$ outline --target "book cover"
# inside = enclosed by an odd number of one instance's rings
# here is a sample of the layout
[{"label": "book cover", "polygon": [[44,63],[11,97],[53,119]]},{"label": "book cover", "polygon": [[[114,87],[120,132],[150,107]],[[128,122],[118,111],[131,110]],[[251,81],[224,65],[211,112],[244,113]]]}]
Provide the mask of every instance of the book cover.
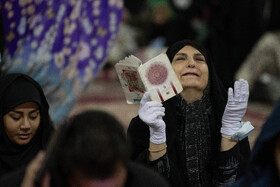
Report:
[{"label": "book cover", "polygon": [[140,59],[132,55],[124,59],[119,61],[115,66],[121,84],[128,104],[132,104],[139,103],[145,91],[149,91],[150,93],[151,100],[155,101],[162,102],[178,94],[183,90],[181,84],[178,79],[176,75],[166,54],[162,53],[157,56],[144,63],[142,63]]},{"label": "book cover", "polygon": [[136,57],[132,55],[130,55],[124,59],[119,61],[115,66],[118,76],[128,104],[132,104],[139,103],[145,91],[145,88],[138,72],[138,67],[142,64],[141,60]]},{"label": "book cover", "polygon": [[178,79],[176,75],[166,54],[165,53],[161,53],[161,54],[151,59],[138,68],[138,71],[141,77],[141,79],[145,86],[146,91],[149,91],[150,93],[151,100],[155,101],[162,102],[178,94],[183,90],[181,84]]}]

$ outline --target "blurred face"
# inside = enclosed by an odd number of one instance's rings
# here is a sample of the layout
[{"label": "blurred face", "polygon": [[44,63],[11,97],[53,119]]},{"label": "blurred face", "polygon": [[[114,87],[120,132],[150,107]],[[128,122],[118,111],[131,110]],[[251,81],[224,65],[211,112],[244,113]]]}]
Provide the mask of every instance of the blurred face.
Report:
[{"label": "blurred face", "polygon": [[190,88],[194,89],[202,93],[206,87],[208,83],[209,72],[208,71],[208,66],[206,62],[205,58],[198,50],[191,46],[186,46],[180,50],[174,57],[172,62],[172,66],[178,78],[181,83],[184,90]]},{"label": "blurred face", "polygon": [[156,25],[162,25],[166,23],[170,17],[170,13],[168,8],[167,5],[160,4],[158,5],[153,9],[152,20]]},{"label": "blurred face", "polygon": [[24,145],[30,142],[31,140],[35,135],[40,123],[40,112],[39,107],[36,103],[32,102],[27,102],[16,107],[11,111],[4,115],[3,119],[4,123],[4,127],[7,135],[10,140],[15,143],[19,145]]}]

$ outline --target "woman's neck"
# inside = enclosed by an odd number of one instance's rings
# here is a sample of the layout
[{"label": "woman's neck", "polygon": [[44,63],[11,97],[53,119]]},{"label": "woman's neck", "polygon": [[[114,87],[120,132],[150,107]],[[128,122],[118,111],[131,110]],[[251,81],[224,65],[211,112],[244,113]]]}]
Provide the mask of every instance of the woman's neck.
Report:
[{"label": "woman's neck", "polygon": [[203,95],[203,91],[200,91],[196,89],[190,88],[186,88],[188,89],[185,89],[180,93],[181,97],[185,100],[187,104],[192,103],[196,101],[201,99]]}]

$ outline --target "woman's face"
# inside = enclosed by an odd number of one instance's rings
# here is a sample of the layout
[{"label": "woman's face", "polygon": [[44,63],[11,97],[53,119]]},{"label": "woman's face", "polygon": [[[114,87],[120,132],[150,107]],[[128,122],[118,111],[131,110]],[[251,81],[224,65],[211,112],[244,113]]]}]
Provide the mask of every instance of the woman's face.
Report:
[{"label": "woman's face", "polygon": [[208,83],[208,79],[209,75],[208,68],[205,57],[196,49],[193,47],[188,45],[188,46],[183,47],[174,57],[172,62],[172,66],[176,74],[182,85],[183,89],[190,88],[196,89],[198,91],[203,92],[206,87]]},{"label": "woman's face", "polygon": [[10,140],[15,143],[19,145],[24,145],[30,142],[31,140],[35,135],[40,123],[40,110],[38,105],[34,102],[27,102],[16,107],[11,111],[4,115],[3,119],[4,123],[4,127],[7,135]]}]

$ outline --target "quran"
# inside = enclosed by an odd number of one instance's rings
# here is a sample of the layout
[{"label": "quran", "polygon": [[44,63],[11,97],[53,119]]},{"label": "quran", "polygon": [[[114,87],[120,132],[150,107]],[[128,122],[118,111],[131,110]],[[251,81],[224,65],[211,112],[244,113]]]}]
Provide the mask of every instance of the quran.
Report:
[{"label": "quran", "polygon": [[162,53],[157,56],[151,59],[144,63],[140,59],[133,55],[128,56],[116,63],[115,68],[117,72],[121,85],[123,89],[126,100],[128,104],[134,104],[139,103],[144,93],[147,91],[150,93],[150,97],[152,101],[162,102],[169,99],[174,96],[178,94],[183,90],[181,84],[176,75],[166,54]]}]

